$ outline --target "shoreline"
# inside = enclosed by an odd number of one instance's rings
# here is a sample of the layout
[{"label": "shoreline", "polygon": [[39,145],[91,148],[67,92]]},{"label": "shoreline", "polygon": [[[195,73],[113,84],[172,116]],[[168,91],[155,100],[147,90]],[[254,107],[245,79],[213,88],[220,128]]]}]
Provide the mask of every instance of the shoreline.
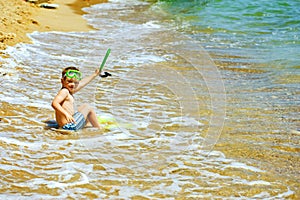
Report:
[{"label": "shoreline", "polygon": [[55,0],[47,1],[45,0],[37,2],[46,2],[59,5],[58,9],[48,9],[39,7],[38,4],[27,2],[24,0],[9,0],[11,1],[0,0],[0,7],[2,7],[2,14],[0,14],[0,50],[4,50],[9,46],[13,46],[19,43],[30,43],[32,42],[27,35],[35,31],[43,32],[54,31],[70,32],[75,31],[82,32],[94,30],[81,15],[85,14],[82,8],[91,6],[95,4],[104,3],[108,0]]}]

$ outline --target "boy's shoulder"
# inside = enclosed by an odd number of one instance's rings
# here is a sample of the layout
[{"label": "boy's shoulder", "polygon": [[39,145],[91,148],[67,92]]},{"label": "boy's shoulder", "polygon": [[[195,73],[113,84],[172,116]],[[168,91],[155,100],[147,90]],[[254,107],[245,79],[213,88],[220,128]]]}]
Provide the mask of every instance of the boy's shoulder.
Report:
[{"label": "boy's shoulder", "polygon": [[60,91],[70,93],[68,89],[64,87],[63,86],[60,90]]},{"label": "boy's shoulder", "polygon": [[72,95],[68,89],[66,88],[61,88],[59,92],[58,91],[58,95],[68,97],[69,95],[72,96]]}]

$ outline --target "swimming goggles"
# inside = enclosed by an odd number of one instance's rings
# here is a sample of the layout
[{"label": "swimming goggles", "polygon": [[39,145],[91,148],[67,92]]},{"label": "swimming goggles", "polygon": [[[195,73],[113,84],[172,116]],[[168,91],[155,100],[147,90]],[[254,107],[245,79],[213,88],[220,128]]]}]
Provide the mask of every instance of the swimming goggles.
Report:
[{"label": "swimming goggles", "polygon": [[78,79],[76,80],[81,80],[82,78],[82,73],[80,71],[74,70],[69,70],[65,73],[64,77],[73,78]]}]

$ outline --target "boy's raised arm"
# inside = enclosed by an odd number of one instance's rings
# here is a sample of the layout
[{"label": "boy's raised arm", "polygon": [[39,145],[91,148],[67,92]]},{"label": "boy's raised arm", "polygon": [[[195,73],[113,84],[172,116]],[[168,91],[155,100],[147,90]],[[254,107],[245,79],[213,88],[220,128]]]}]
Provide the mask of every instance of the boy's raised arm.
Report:
[{"label": "boy's raised arm", "polygon": [[98,70],[97,68],[94,73],[91,75],[82,79],[79,83],[79,84],[76,89],[75,92],[75,93],[82,89],[84,87],[94,79],[99,76],[100,72],[99,68]]}]

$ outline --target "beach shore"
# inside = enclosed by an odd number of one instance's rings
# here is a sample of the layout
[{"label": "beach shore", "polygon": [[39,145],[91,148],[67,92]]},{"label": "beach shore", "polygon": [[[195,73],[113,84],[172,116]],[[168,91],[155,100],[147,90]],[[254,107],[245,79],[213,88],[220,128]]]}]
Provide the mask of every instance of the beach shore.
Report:
[{"label": "beach shore", "polygon": [[[84,13],[82,10],[83,7],[87,7],[99,3],[107,2],[107,0],[39,0],[35,1],[33,0],[29,1],[23,0],[0,0],[1,13],[0,14],[0,50],[4,49],[8,46],[12,46],[21,42],[29,43],[31,42],[26,34],[36,31],[42,32],[51,31],[61,31],[65,32],[76,31],[88,31],[93,30],[93,27],[89,26],[86,21],[82,16]],[[57,4],[59,7],[55,9],[51,9],[43,8],[39,6],[42,3],[46,3]]]}]

